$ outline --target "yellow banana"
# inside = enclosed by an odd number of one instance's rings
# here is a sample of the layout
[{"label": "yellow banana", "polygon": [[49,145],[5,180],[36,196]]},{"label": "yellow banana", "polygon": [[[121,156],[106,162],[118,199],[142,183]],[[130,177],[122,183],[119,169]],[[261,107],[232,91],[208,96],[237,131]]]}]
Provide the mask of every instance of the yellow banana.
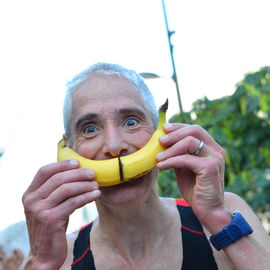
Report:
[{"label": "yellow banana", "polygon": [[95,172],[95,179],[99,184],[101,186],[106,186],[115,185],[121,183],[120,177],[119,164],[118,158],[114,158],[106,160],[93,160],[83,157],[74,151],[69,147],[66,145],[64,139],[62,139],[58,144],[58,150],[57,159],[60,160],[67,160],[76,159],[80,161],[80,167],[83,168],[89,168],[94,170]]},{"label": "yellow banana", "polygon": [[159,143],[158,138],[166,133],[161,129],[166,120],[166,113],[168,106],[168,99],[165,104],[160,107],[159,112],[159,121],[158,126],[156,130],[146,145],[139,150],[131,154],[126,156],[118,157],[106,160],[93,160],[83,157],[74,151],[69,147],[65,143],[63,138],[58,144],[58,151],[57,160],[65,160],[76,159],[80,161],[80,168],[92,168],[95,172],[95,180],[98,182],[99,186],[110,186],[119,184],[141,176],[145,174],[151,170],[157,165],[156,156],[159,152],[164,151],[164,147]]}]

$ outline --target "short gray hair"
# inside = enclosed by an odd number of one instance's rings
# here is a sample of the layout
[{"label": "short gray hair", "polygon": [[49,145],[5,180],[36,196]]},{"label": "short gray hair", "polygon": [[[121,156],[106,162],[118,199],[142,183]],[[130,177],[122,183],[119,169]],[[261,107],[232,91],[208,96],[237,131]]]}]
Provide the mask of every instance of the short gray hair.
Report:
[{"label": "short gray hair", "polygon": [[72,109],[72,102],[73,94],[86,79],[90,77],[91,74],[114,75],[121,77],[126,79],[137,86],[142,99],[145,105],[146,109],[150,112],[151,118],[153,122],[155,127],[157,127],[158,121],[158,112],[153,95],[144,81],[142,77],[133,70],[130,70],[122,66],[116,64],[104,63],[97,63],[85,69],[77,75],[70,81],[66,85],[66,95],[64,100],[63,111],[63,117],[65,133],[69,140],[72,145],[73,143],[73,139],[71,135],[70,125]]}]

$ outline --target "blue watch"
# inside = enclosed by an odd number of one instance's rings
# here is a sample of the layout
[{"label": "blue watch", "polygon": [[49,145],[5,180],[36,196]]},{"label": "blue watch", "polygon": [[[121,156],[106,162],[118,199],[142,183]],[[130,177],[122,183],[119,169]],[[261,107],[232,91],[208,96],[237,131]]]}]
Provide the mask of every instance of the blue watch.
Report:
[{"label": "blue watch", "polygon": [[233,215],[231,223],[223,228],[223,230],[218,233],[209,237],[211,238],[209,239],[212,244],[218,251],[229,245],[237,240],[242,237],[251,234],[253,231],[251,227],[240,213],[241,212],[234,212]]}]

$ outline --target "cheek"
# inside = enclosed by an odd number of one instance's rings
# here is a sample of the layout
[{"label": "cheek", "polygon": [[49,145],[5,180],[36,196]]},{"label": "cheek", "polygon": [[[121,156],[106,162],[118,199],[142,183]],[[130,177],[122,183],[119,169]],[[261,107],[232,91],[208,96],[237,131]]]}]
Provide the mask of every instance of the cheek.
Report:
[{"label": "cheek", "polygon": [[99,144],[94,142],[89,142],[90,141],[86,142],[80,142],[76,144],[76,152],[82,156],[89,159],[95,159],[96,156],[99,150]]},{"label": "cheek", "polygon": [[132,141],[132,144],[138,149],[142,148],[150,139],[152,137],[152,133],[143,131],[138,133],[137,133],[134,137]]}]

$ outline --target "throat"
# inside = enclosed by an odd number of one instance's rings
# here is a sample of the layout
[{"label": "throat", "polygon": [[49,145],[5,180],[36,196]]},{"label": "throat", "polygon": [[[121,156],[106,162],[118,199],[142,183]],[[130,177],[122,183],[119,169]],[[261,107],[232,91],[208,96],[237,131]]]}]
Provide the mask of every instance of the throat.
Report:
[{"label": "throat", "polygon": [[[174,206],[164,203],[160,200],[160,207],[155,207],[148,204],[147,209],[141,208],[140,211],[135,212],[135,207],[133,213],[124,217],[115,212],[110,212],[103,221],[102,215],[94,222],[93,229],[90,236],[91,242],[91,246],[95,260],[98,266],[104,264],[104,254],[110,263],[111,269],[175,269],[179,269],[174,266],[180,266],[179,250],[181,250],[181,242],[179,230],[180,226],[180,219]],[[103,254],[100,258],[99,254]]]},{"label": "throat", "polygon": [[161,202],[159,198],[157,202],[149,202],[138,205],[134,203],[125,208],[126,209],[112,208],[99,210],[99,218],[94,225],[93,232],[95,239],[99,239],[100,242],[105,243],[110,249],[115,251],[116,254],[120,254],[126,261],[138,260],[146,256],[156,250],[161,246],[167,231],[169,231],[171,223],[173,222],[170,214]]}]

